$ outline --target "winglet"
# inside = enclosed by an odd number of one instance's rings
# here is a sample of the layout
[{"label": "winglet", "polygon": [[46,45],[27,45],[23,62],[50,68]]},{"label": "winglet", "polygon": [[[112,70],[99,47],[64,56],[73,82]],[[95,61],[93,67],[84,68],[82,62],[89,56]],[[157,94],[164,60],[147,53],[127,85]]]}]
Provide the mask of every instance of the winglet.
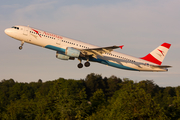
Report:
[{"label": "winglet", "polygon": [[118,47],[122,48],[120,49],[122,49],[124,45],[122,45]]}]

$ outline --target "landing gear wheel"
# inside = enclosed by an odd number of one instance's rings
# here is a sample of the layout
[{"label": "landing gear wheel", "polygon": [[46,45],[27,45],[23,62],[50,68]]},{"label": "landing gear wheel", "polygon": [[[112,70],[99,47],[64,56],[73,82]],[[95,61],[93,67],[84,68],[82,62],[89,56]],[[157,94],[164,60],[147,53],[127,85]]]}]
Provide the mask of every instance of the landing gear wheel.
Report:
[{"label": "landing gear wheel", "polygon": [[24,41],[21,41],[21,46],[19,47],[20,51],[23,47]]},{"label": "landing gear wheel", "polygon": [[82,68],[83,66],[82,62],[81,64],[80,62],[78,65],[78,68]]},{"label": "landing gear wheel", "polygon": [[23,47],[21,46],[19,47],[20,51]]},{"label": "landing gear wheel", "polygon": [[86,62],[84,63],[85,67],[89,67],[90,66],[90,62]]}]

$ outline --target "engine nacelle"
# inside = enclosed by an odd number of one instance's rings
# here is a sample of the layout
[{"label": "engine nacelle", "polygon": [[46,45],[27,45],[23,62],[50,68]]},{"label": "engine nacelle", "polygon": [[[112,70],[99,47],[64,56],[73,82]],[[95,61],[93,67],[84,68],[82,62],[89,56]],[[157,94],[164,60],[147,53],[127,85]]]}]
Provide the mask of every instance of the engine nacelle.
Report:
[{"label": "engine nacelle", "polygon": [[67,56],[74,57],[79,57],[81,53],[80,51],[71,47],[67,47],[65,53]]},{"label": "engine nacelle", "polygon": [[56,54],[56,58],[63,60],[70,60],[68,59],[73,60],[76,58],[65,55],[61,54],[57,52]]}]

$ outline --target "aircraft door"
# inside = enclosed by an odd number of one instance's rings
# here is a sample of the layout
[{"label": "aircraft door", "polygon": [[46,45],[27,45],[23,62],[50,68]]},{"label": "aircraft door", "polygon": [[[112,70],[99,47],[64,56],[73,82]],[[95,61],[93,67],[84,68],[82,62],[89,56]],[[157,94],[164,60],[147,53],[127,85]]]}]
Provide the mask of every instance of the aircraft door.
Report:
[{"label": "aircraft door", "polygon": [[29,28],[28,27],[24,27],[24,31],[23,34],[27,36],[28,34],[28,30]]},{"label": "aircraft door", "polygon": [[60,45],[61,41],[60,39],[57,39],[56,44],[59,45]]}]

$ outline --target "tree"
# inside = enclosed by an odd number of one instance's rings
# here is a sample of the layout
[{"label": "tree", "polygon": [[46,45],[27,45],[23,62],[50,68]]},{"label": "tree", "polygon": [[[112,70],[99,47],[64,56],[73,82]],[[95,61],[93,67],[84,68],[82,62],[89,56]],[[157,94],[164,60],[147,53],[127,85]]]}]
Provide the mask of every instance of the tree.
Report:
[{"label": "tree", "polygon": [[122,88],[115,93],[110,101],[109,105],[103,110],[99,110],[102,112],[98,112],[87,119],[108,119],[106,120],[113,119],[123,119],[121,120],[127,119],[131,120],[132,119],[167,119],[167,117],[165,114],[163,109],[157,104],[155,102],[151,97],[151,96],[149,93],[145,92],[145,90],[141,88],[136,84],[134,84],[130,81],[126,81],[126,84],[123,83],[123,84]]},{"label": "tree", "polygon": [[0,119],[4,120],[9,119],[17,120],[22,119],[31,119],[40,120],[49,119],[53,120],[60,119],[73,120],[78,119],[82,120],[87,119],[87,120],[112,119],[165,119],[176,120],[180,118],[180,87],[160,87],[151,80],[145,80],[138,83],[134,83],[134,81],[127,78],[121,79],[114,76],[102,78],[102,75],[92,73],[87,76],[85,80],[75,80],[71,79],[67,80],[62,78],[52,81],[43,82],[40,80],[36,82],[26,83],[20,83],[16,82],[12,79],[6,80],[2,80],[0,83]]},{"label": "tree", "polygon": [[87,93],[90,98],[96,90],[97,92],[98,89],[102,89],[104,92],[106,88],[106,81],[104,81],[101,75],[93,73],[89,74],[88,74],[85,79],[85,84],[87,89]]},{"label": "tree", "polygon": [[88,104],[87,97],[85,89],[86,88],[82,85],[85,84],[81,81],[67,80],[65,80],[61,78],[58,80],[57,80],[50,92],[48,96],[49,96],[52,102],[51,102],[54,107],[54,108],[56,119],[65,119],[69,120],[74,119],[82,119],[86,117],[89,114],[90,110],[90,105]]},{"label": "tree", "polygon": [[175,94],[177,94],[173,97],[174,99],[172,103],[173,104],[168,105],[166,114],[170,117],[168,118],[171,118],[173,120],[180,120],[180,86],[175,88]]},{"label": "tree", "polygon": [[121,79],[116,77],[117,76],[112,75],[111,77],[107,79],[107,86],[106,93],[105,93],[107,97],[111,97],[115,92],[116,91],[120,89],[119,83],[122,83],[122,80]]},{"label": "tree", "polygon": [[99,89],[95,92],[94,92],[93,96],[91,98],[91,102],[93,110],[94,111],[95,111],[99,108],[106,103],[106,100],[104,92],[103,93],[102,89]]},{"label": "tree", "polygon": [[160,90],[159,86],[155,84],[153,80],[145,80],[141,81],[138,83],[139,87],[143,88],[147,93],[151,94],[152,97],[154,97],[156,93]]},{"label": "tree", "polygon": [[24,97],[22,96],[20,100],[12,101],[8,106],[7,104],[6,112],[5,110],[2,114],[2,120],[30,120],[35,119],[35,114],[37,113],[34,113],[35,103],[33,101],[29,101],[26,97],[25,95]]},{"label": "tree", "polygon": [[39,78],[38,83],[42,83],[42,80],[40,79]]}]

